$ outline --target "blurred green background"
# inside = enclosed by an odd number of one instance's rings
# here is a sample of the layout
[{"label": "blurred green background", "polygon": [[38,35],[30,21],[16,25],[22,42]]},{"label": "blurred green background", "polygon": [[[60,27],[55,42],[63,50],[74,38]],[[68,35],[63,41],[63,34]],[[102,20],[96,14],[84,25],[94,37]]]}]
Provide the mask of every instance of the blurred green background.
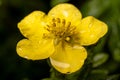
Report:
[{"label": "blurred green background", "polygon": [[[79,73],[74,73],[77,74],[77,78],[75,75],[69,75],[67,80],[120,80],[120,30],[120,0],[0,0],[0,80],[41,80],[41,79],[50,77],[51,73],[50,72],[50,68],[46,60],[34,61],[24,59],[18,56],[16,52],[16,46],[17,42],[23,38],[17,27],[17,24],[20,20],[31,12],[35,10],[40,10],[45,12],[46,13],[54,6],[62,2],[67,2],[72,4],[76,6],[82,13],[84,18],[85,17],[91,15],[103,21],[108,24],[109,30],[107,34],[102,39],[101,38],[97,44],[87,47],[89,55],[85,65],[83,66],[83,70]],[[44,79],[47,80],[60,80],[58,79],[54,79],[50,78],[52,79]],[[91,65],[89,68],[88,64]]]}]

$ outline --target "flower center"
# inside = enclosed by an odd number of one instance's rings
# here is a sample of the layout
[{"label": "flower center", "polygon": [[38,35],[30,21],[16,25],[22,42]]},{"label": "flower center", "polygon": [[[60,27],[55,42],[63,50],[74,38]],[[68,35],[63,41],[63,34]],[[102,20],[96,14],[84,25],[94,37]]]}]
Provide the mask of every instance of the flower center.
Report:
[{"label": "flower center", "polygon": [[71,22],[68,21],[68,22],[64,19],[57,18],[53,18],[51,21],[51,22],[48,26],[47,24],[47,28],[46,28],[49,32],[53,34],[55,39],[56,44],[60,42],[60,41],[70,43],[72,43],[76,37],[77,34],[76,27],[71,25]]}]

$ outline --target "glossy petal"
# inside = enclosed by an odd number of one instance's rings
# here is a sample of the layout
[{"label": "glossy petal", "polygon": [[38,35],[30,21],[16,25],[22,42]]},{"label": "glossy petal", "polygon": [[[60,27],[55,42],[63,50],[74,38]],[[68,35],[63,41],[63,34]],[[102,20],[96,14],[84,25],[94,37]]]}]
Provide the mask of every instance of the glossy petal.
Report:
[{"label": "glossy petal", "polygon": [[53,8],[52,8],[48,14],[49,17],[56,18],[64,19],[73,23],[73,25],[76,24],[76,26],[78,22],[79,24],[79,20],[80,21],[82,17],[81,13],[75,6],[71,4],[63,3],[64,4],[59,4]]},{"label": "glossy petal", "polygon": [[87,56],[87,52],[86,51],[83,47],[79,46],[74,46],[72,47],[67,45],[66,44],[64,48],[60,45],[59,44],[56,48],[56,51],[55,52],[50,58],[51,63],[55,69],[62,73],[70,73],[74,72],[78,70],[82,67]]},{"label": "glossy petal", "polygon": [[17,47],[17,51],[18,55],[24,58],[35,60],[38,60],[48,58],[54,51],[54,49],[53,40],[49,39],[50,40],[42,39],[40,40],[42,41],[33,41],[25,39],[21,40],[19,43],[18,41]]},{"label": "glossy petal", "polygon": [[80,35],[80,41],[81,45],[90,45],[95,43],[102,37],[106,34],[107,30],[107,25],[103,22],[98,20],[91,16],[89,16],[87,17],[82,19],[81,23],[79,27],[78,31],[80,31],[79,37]]},{"label": "glossy petal", "polygon": [[27,16],[22,20],[18,23],[18,27],[23,35],[26,37],[31,39],[32,38],[38,37],[41,38],[44,32],[45,33],[48,31],[43,27],[45,27],[45,23],[42,21],[44,21],[45,13],[44,13],[40,11],[35,11],[33,12]]}]

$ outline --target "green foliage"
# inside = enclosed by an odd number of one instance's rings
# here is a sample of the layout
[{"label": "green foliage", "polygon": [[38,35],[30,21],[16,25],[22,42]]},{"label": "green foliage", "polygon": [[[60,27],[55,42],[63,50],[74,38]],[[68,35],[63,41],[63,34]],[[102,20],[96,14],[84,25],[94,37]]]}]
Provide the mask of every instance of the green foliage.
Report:
[{"label": "green foliage", "polygon": [[93,67],[98,67],[99,66],[107,61],[109,55],[105,53],[100,53],[96,54],[93,58]]},{"label": "green foliage", "polygon": [[119,63],[120,61],[120,48],[116,49],[115,49],[113,53],[113,56],[114,60],[118,61]]},{"label": "green foliage", "polygon": [[[120,80],[120,70],[119,72],[120,64],[120,9],[119,4],[120,6],[120,0],[82,0],[84,1],[76,0],[48,0],[0,0],[0,37],[1,35],[0,44],[0,70],[2,74],[0,76],[0,80],[10,80],[8,79],[15,80],[65,80]],[[46,60],[38,61],[36,61],[26,60],[18,56],[16,52],[16,46],[17,42],[23,38],[20,33],[17,27],[17,23],[25,16],[31,12],[35,10],[39,10],[43,11],[47,13],[50,9],[52,7],[56,5],[57,4],[62,3],[64,2],[68,2],[78,7],[82,13],[84,18],[85,17],[91,15],[103,21],[108,24],[109,31],[108,32],[103,38],[98,41],[98,43],[86,48],[88,51],[88,57],[83,67],[78,71],[74,73],[70,74],[62,74],[53,69],[50,70],[50,68],[48,65]]]},{"label": "green foliage", "polygon": [[51,6],[54,6],[60,3],[64,3],[70,1],[68,0],[51,0]]},{"label": "green foliage", "polygon": [[119,80],[120,78],[120,74],[116,74],[108,76],[108,78],[106,79],[111,80]]},{"label": "green foliage", "polygon": [[90,0],[86,2],[81,9],[83,12],[84,16],[93,15],[91,16],[99,17],[105,10],[106,12],[107,7],[108,9],[110,5],[110,0]]},{"label": "green foliage", "polygon": [[91,79],[98,80],[106,80],[108,72],[107,70],[101,69],[94,69],[96,70],[92,70],[88,80],[93,80]]}]

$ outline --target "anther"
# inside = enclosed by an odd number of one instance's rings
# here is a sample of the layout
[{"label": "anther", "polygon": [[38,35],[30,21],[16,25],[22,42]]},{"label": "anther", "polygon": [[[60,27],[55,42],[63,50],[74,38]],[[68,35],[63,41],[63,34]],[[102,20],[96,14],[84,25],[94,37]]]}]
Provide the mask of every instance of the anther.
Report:
[{"label": "anther", "polygon": [[64,20],[63,18],[62,23],[64,26],[66,22],[65,23],[65,19]]},{"label": "anther", "polygon": [[43,37],[43,38],[47,38],[47,36],[44,32]]},{"label": "anther", "polygon": [[54,19],[53,17],[52,22],[55,22],[55,18]]},{"label": "anther", "polygon": [[50,28],[48,24],[47,27],[43,27],[48,31],[50,31]]},{"label": "anther", "polygon": [[55,27],[56,27],[56,23],[53,22],[52,26]]},{"label": "anther", "polygon": [[68,22],[67,28],[68,26],[68,29],[71,25],[71,22]]},{"label": "anther", "polygon": [[46,26],[49,27],[49,25]]},{"label": "anther", "polygon": [[60,21],[61,23],[60,18],[56,18],[57,22],[60,23]]},{"label": "anther", "polygon": [[50,29],[46,28],[47,31],[50,31]]}]

